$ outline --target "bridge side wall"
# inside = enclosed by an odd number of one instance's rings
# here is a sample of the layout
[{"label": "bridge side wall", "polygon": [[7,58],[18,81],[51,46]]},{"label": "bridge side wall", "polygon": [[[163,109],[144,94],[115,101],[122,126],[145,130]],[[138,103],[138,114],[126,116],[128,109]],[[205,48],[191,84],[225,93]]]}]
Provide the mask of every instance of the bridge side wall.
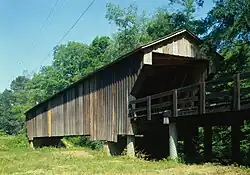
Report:
[{"label": "bridge side wall", "polygon": [[27,128],[28,138],[31,140],[37,137],[53,137],[64,136],[85,135],[89,135],[92,140],[98,140],[117,141],[117,135],[133,135],[133,131],[128,116],[128,97],[137,78],[137,76],[142,65],[142,54],[137,54],[124,59],[84,79],[70,88],[55,96],[47,101],[42,103],[31,111],[27,113]]}]

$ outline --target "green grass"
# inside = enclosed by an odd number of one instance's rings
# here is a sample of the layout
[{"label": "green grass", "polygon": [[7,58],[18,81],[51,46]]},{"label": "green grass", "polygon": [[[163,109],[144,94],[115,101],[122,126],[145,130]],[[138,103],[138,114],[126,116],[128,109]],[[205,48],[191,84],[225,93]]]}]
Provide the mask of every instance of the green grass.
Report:
[{"label": "green grass", "polygon": [[68,149],[45,148],[41,149],[32,150],[26,147],[27,143],[23,139],[23,135],[18,137],[0,137],[0,144],[3,149],[0,150],[0,174],[47,174],[45,175],[54,174],[178,174],[196,175],[207,174],[212,174],[216,175],[225,174],[231,175],[236,174],[242,175],[246,174],[250,174],[250,170],[244,167],[224,166],[210,164],[198,165],[187,165],[166,160],[164,161],[152,162],[134,158],[130,158],[125,156],[117,157],[112,157],[106,156],[104,152],[100,151],[94,151],[86,148],[76,149],[72,148]]}]

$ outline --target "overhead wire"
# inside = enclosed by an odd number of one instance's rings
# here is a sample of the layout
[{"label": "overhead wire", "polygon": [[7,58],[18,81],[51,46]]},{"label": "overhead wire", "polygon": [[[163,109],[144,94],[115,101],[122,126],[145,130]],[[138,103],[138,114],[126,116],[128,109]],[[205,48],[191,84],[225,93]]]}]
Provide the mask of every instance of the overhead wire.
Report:
[{"label": "overhead wire", "polygon": [[[46,25],[54,12],[59,3],[60,0],[56,0],[56,1],[53,6],[51,10],[49,12],[47,16],[44,21],[40,27],[39,31],[43,31],[42,30]],[[36,47],[39,41],[38,37],[37,39],[33,39],[31,46],[31,50],[34,50]],[[15,78],[15,76],[13,76],[12,75],[11,80]],[[45,28],[44,31],[45,32],[47,28]],[[22,62],[19,62],[19,64],[22,64]]]},{"label": "overhead wire", "polygon": [[[59,3],[60,0],[57,0],[50,11],[45,20],[41,26],[39,30],[42,31],[42,30],[48,22],[56,8]],[[34,39],[32,43],[32,47],[34,47],[31,49],[34,49],[38,43],[39,41],[39,39]],[[45,32],[47,28],[45,28],[44,31]]]},{"label": "overhead wire", "polygon": [[[73,24],[65,33],[57,43],[55,46],[55,47],[58,46],[73,29],[77,24],[80,20],[86,13],[89,9],[94,3],[96,0],[92,0],[91,2],[87,7],[80,15]],[[46,61],[53,52],[53,48],[44,59],[40,62],[39,66],[40,66],[42,65],[44,61]]]}]

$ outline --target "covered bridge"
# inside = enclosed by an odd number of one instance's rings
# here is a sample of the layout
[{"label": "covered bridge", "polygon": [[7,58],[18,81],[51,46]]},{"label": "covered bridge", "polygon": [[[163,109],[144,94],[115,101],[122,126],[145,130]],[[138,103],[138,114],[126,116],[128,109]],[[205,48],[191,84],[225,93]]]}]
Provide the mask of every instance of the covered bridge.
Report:
[{"label": "covered bridge", "polygon": [[[124,142],[119,138],[124,138],[126,144],[133,148],[137,125],[128,117],[129,110],[128,109],[130,100],[161,92],[188,85],[206,79],[209,73],[214,72],[213,62],[209,61],[211,55],[205,56],[200,51],[199,47],[201,40],[188,30],[179,30],[153,42],[142,46],[123,56],[111,63],[93,72],[77,81],[53,96],[30,109],[26,113],[28,139],[31,143],[42,138],[46,141],[46,139],[54,139],[66,136],[76,136],[80,135],[89,136],[91,140],[102,140],[108,143],[120,143]],[[220,56],[215,53],[214,56]]]}]

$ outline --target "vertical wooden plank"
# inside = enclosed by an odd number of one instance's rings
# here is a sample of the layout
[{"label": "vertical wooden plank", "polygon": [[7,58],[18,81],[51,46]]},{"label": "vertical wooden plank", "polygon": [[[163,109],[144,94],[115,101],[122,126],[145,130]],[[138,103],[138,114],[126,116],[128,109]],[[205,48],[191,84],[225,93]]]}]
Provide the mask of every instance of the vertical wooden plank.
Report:
[{"label": "vertical wooden plank", "polygon": [[95,136],[95,140],[99,139],[98,138],[98,131],[97,133],[98,124],[99,120],[98,117],[99,103],[98,105],[99,101],[98,94],[99,94],[98,89],[98,75],[96,75],[95,78],[95,108],[94,113],[95,119],[94,126]]},{"label": "vertical wooden plank", "polygon": [[76,135],[76,112],[75,114],[76,110],[75,107],[76,109],[76,99],[75,88],[72,88],[72,101],[71,102],[72,106],[71,104],[72,110],[72,120],[73,118],[72,123],[72,131],[71,135]]},{"label": "vertical wooden plank", "polygon": [[89,117],[90,116],[89,120],[90,124],[90,133],[91,137],[90,137],[92,141],[93,139],[93,78],[91,78],[89,82],[90,84],[90,98],[89,105],[90,103],[90,108],[89,115],[90,113]]},{"label": "vertical wooden plank", "polygon": [[76,84],[75,91],[75,135],[80,135],[80,124],[79,115],[80,117],[79,108],[79,101],[80,97],[79,94],[80,84],[78,84],[77,86]]},{"label": "vertical wooden plank", "polygon": [[37,125],[36,118],[37,120],[36,110],[34,110],[33,113],[34,116],[33,121],[33,136],[36,137],[37,137]]},{"label": "vertical wooden plank", "polygon": [[129,132],[130,119],[128,117],[128,87],[127,89],[128,85],[128,77],[126,72],[125,71],[124,84],[124,96],[123,101],[124,115],[123,113],[125,128],[125,134],[127,135]]},{"label": "vertical wooden plank", "polygon": [[84,107],[83,108],[84,112],[83,121],[84,125],[83,127],[84,131],[84,135],[90,134],[89,131],[89,120],[88,122],[89,115],[88,108],[89,110],[88,105],[89,107],[89,102],[88,98],[89,100],[88,96],[89,98],[88,84],[89,86],[88,81],[87,79],[84,83],[84,104],[83,102]]},{"label": "vertical wooden plank", "polygon": [[[105,82],[104,93],[104,131],[103,131],[105,136],[105,140],[107,140],[107,127],[108,129],[107,122],[107,87]],[[104,76],[104,78],[106,82],[106,80]]]},{"label": "vertical wooden plank", "polygon": [[71,104],[71,93],[70,89],[68,90],[67,91],[67,121],[68,125],[67,126],[68,131],[67,135],[71,135],[71,121],[72,123],[71,117],[72,119],[71,114],[71,109],[72,111]]},{"label": "vertical wooden plank", "polygon": [[36,123],[37,137],[40,137],[41,136],[40,131],[40,123],[41,125],[40,116],[40,109],[39,106],[36,110],[36,115],[37,113],[36,120],[37,118]]},{"label": "vertical wooden plank", "polygon": [[[103,84],[103,76],[101,79],[101,85],[100,89],[101,93],[100,92],[101,106],[100,114],[101,120],[101,126],[103,131],[105,129],[104,122],[104,99]],[[105,137],[104,132],[101,132],[102,141],[103,140],[105,140]]]},{"label": "vertical wooden plank", "polygon": [[51,101],[49,101],[48,104],[47,120],[48,130],[48,135],[50,138],[52,134],[51,131],[51,120],[52,116],[51,107]]},{"label": "vertical wooden plank", "polygon": [[109,127],[110,125],[109,132],[109,140],[112,141],[113,135],[112,133],[113,129],[113,124],[112,126],[113,119],[112,121],[113,115],[113,101],[112,88],[113,84],[112,79],[113,74],[112,76],[112,71],[110,71],[110,75],[111,75],[109,82],[110,82],[109,91],[109,98],[110,102],[109,107]]},{"label": "vertical wooden plank", "polygon": [[64,121],[63,106],[63,95],[62,93],[59,97],[59,110],[60,124],[60,130],[59,133],[60,131],[60,136],[64,136]]},{"label": "vertical wooden plank", "polygon": [[125,90],[124,85],[125,87],[124,83],[125,85],[124,69],[122,73],[121,86],[121,110],[122,126],[122,133],[125,134],[126,134],[126,129],[127,131],[126,127],[127,127],[126,121],[128,121],[124,119],[124,114],[125,112],[124,109],[125,111],[124,106],[124,98],[125,100],[124,95],[125,97],[124,93],[125,95]]},{"label": "vertical wooden plank", "polygon": [[39,110],[39,137],[42,137],[43,124],[42,121],[42,108],[40,105]]},{"label": "vertical wooden plank", "polygon": [[91,134],[90,115],[90,94],[91,96],[90,91],[90,83],[89,79],[86,83],[86,92],[87,96],[86,94],[87,99],[86,108],[87,113],[86,114],[86,122],[87,120],[86,125],[89,136]]},{"label": "vertical wooden plank", "polygon": [[86,108],[87,104],[87,95],[86,82],[88,81],[85,81],[83,85],[83,135],[87,135],[88,134],[87,131],[87,106]]},{"label": "vertical wooden plank", "polygon": [[33,127],[33,120],[34,116],[32,116],[32,113],[34,112],[29,112],[27,115],[27,121],[26,119],[27,123],[27,128],[28,136],[29,140],[32,140],[34,136]]},{"label": "vertical wooden plank", "polygon": [[63,107],[62,111],[63,109],[63,113],[64,127],[64,134],[66,137],[67,133],[67,122],[66,118],[67,114],[67,92],[64,92],[63,96],[62,94],[63,102]]},{"label": "vertical wooden plank", "polygon": [[91,106],[91,110],[92,114],[91,112],[92,122],[91,120],[92,126],[92,140],[95,140],[95,106],[96,108],[95,103],[96,100],[95,99],[95,94],[94,90],[95,86],[95,81],[94,76],[92,76],[91,81],[91,86],[92,84],[91,91],[92,97]]},{"label": "vertical wooden plank", "polygon": [[52,114],[53,116],[52,120],[53,124],[53,131],[52,129],[53,133],[52,131],[53,135],[52,133],[53,136],[57,136],[57,115],[58,117],[57,110],[57,100],[55,97],[53,100],[52,98],[53,104]]},{"label": "vertical wooden plank", "polygon": [[116,114],[115,107],[116,107],[115,103],[116,99],[115,101],[116,97],[116,87],[115,76],[115,72],[113,72],[113,77],[112,92],[112,111],[113,115],[112,120],[112,130],[113,128],[112,133],[112,140],[115,141],[117,140],[116,137],[117,139],[116,134],[117,136],[116,127]]},{"label": "vertical wooden plank", "polygon": [[96,89],[97,83],[97,77],[95,74],[94,79],[94,87],[93,91],[94,95],[94,100],[93,109],[94,107],[93,112],[93,126],[94,140],[98,139],[97,138],[96,128],[97,126],[97,109],[98,111],[97,102],[97,87]]},{"label": "vertical wooden plank", "polygon": [[118,124],[119,130],[119,134],[123,134],[122,129],[122,124],[123,126],[122,120],[123,120],[121,111],[122,111],[121,103],[122,99],[121,94],[122,90],[121,81],[122,83],[121,75],[119,75],[118,87],[118,91],[117,93],[118,99],[117,101],[118,105],[117,103],[118,113],[119,121],[118,119],[119,126]]},{"label": "vertical wooden plank", "polygon": [[71,119],[70,121],[71,117],[70,114],[71,116],[71,108],[70,104],[71,96],[70,90],[67,90],[66,94],[67,92],[67,113],[66,117],[67,127],[67,135],[70,135],[71,133],[70,129],[71,127]]},{"label": "vertical wooden plank", "polygon": [[117,130],[117,134],[120,134],[120,122],[119,107],[119,80],[120,78],[119,69],[117,69],[116,74],[116,103],[115,101],[116,105],[115,109],[116,111],[116,116],[117,120],[116,123]]},{"label": "vertical wooden plank", "polygon": [[111,84],[110,86],[110,82],[109,80],[107,91],[107,100],[108,98],[107,102],[108,106],[107,107],[107,124],[108,128],[107,126],[108,136],[108,141],[112,140],[110,139],[111,137],[111,128],[112,126],[110,124],[112,115],[111,113],[111,109],[110,111],[111,107],[111,103],[110,96],[111,96],[110,94],[110,90]]},{"label": "vertical wooden plank", "polygon": [[83,118],[84,114],[83,110],[84,112],[83,107],[84,107],[83,102],[83,85],[82,82],[79,86],[79,93],[78,91],[79,97],[79,107],[78,105],[79,111],[78,109],[79,113],[78,115],[79,119],[79,134],[82,135],[83,135],[84,131],[83,133]]},{"label": "vertical wooden plank", "polygon": [[51,136],[55,136],[55,116],[56,118],[54,106],[54,101],[55,100],[51,99],[51,115],[54,117],[51,117]]},{"label": "vertical wooden plank", "polygon": [[93,138],[95,141],[97,137],[96,133],[97,119],[97,109],[98,111],[97,107],[98,109],[97,104],[97,95],[96,84],[97,86],[96,78],[97,78],[95,74],[93,77]]}]

